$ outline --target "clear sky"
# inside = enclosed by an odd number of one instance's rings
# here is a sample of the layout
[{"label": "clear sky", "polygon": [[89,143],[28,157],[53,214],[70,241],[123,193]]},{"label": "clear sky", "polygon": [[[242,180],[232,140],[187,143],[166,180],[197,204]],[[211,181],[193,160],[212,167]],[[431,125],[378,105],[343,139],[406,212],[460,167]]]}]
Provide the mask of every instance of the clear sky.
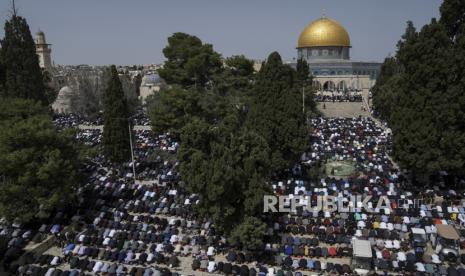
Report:
[{"label": "clear sky", "polygon": [[[395,52],[395,46],[405,28],[407,20],[412,20],[417,28],[429,22],[432,17],[439,17],[440,0],[227,0],[37,0],[16,0],[19,13],[26,18],[34,34],[40,29],[45,32],[48,43],[52,44],[52,58],[56,64],[140,64],[159,63],[164,60],[162,49],[166,46],[167,38],[174,32],[184,32],[198,36],[203,41],[213,44],[215,50],[226,56],[243,54],[250,58],[263,59],[272,51],[278,51],[285,60],[292,60],[296,55],[295,49],[298,37],[303,28],[312,21],[320,17],[324,11],[328,17],[339,21],[349,32],[352,45],[352,59],[376,61],[381,61],[390,53]],[[10,0],[0,0],[0,21],[6,20],[10,14]],[[0,29],[0,36],[3,37],[3,28]]]}]

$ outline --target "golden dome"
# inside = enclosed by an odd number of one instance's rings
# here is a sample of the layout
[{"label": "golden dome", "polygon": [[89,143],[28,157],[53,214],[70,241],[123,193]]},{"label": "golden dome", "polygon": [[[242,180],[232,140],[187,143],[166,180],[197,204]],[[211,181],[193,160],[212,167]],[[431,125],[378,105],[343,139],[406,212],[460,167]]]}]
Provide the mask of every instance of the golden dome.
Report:
[{"label": "golden dome", "polygon": [[298,44],[298,48],[312,47],[327,46],[339,46],[350,47],[350,39],[348,34],[346,30],[337,21],[327,18],[323,17],[310,23],[302,32],[299,37]]}]

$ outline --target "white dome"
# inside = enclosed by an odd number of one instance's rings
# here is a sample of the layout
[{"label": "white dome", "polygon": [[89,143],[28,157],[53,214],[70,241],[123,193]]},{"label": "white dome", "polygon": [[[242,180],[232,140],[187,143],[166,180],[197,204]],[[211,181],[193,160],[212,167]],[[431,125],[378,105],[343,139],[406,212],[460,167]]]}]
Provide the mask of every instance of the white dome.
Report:
[{"label": "white dome", "polygon": [[58,94],[58,96],[63,95],[68,95],[72,93],[73,93],[70,87],[69,86],[65,86],[61,88]]}]

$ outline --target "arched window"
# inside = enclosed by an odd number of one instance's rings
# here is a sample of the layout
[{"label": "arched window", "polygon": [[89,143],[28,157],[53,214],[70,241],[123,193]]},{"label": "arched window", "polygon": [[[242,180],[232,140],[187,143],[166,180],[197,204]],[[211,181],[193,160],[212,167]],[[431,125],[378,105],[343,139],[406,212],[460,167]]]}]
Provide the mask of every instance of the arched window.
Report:
[{"label": "arched window", "polygon": [[323,90],[330,91],[334,91],[335,89],[335,85],[333,81],[326,81],[323,85]]}]

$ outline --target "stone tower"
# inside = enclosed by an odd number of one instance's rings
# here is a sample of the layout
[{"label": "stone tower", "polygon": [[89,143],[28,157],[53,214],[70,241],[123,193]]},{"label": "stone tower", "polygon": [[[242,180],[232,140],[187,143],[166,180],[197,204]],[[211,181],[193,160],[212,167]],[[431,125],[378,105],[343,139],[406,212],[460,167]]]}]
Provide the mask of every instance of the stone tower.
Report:
[{"label": "stone tower", "polygon": [[35,43],[36,45],[36,52],[39,57],[39,63],[40,67],[50,72],[52,67],[51,55],[51,51],[50,44],[46,44],[45,34],[41,31],[39,31],[36,35]]}]

